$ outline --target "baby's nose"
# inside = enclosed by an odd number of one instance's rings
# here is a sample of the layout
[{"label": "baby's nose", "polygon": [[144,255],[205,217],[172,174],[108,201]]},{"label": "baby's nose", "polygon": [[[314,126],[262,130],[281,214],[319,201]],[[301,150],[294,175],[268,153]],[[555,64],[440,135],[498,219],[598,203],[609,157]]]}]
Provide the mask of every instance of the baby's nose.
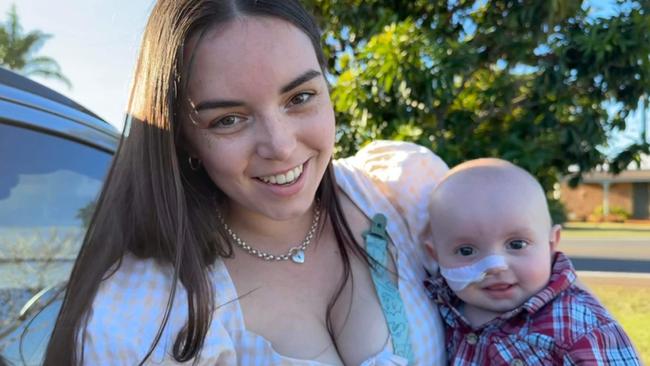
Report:
[{"label": "baby's nose", "polygon": [[489,268],[488,270],[485,271],[486,275],[496,275],[506,270],[507,268],[504,266],[500,266],[498,267]]}]

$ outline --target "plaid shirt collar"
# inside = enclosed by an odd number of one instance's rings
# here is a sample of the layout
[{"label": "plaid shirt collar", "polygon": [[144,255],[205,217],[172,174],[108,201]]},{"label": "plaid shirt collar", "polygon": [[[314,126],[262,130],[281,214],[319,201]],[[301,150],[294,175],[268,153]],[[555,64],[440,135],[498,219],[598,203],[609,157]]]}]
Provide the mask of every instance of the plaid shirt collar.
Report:
[{"label": "plaid shirt collar", "polygon": [[[551,274],[548,285],[517,308],[505,313],[480,327],[483,328],[494,325],[498,325],[503,323],[523,312],[530,314],[534,314],[545,305],[549,303],[559,294],[570,286],[576,279],[575,271],[569,259],[561,252],[555,252]],[[461,313],[460,309],[462,302],[453,292],[448,286],[443,277],[438,275],[433,278],[429,278],[425,280],[425,287],[430,298],[434,300],[440,308],[442,316],[447,324],[452,327],[471,327],[468,322]]]}]

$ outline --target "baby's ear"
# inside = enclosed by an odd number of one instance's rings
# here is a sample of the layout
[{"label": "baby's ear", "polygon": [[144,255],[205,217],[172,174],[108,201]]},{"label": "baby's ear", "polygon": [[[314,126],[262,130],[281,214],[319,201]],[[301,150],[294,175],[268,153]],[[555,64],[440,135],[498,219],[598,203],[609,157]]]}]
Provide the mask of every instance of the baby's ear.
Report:
[{"label": "baby's ear", "polygon": [[551,251],[554,252],[557,250],[558,245],[560,241],[561,233],[561,229],[562,229],[561,225],[557,224],[552,226],[550,234],[550,241]]}]

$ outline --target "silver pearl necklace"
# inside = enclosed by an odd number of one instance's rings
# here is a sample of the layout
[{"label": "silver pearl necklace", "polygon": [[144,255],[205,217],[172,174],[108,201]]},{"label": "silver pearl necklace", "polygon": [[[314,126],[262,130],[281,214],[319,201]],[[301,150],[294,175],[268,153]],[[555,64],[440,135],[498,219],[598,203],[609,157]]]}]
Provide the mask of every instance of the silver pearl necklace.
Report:
[{"label": "silver pearl necklace", "polygon": [[297,264],[302,264],[305,260],[305,251],[311,243],[319,223],[320,215],[320,206],[318,201],[316,201],[314,209],[314,215],[312,223],[308,232],[305,238],[300,245],[292,247],[284,254],[279,255],[275,254],[271,254],[252,247],[243,240],[235,233],[232,230],[225,221],[221,213],[217,214],[224,228],[234,241],[235,245],[249,254],[265,261],[286,261],[290,259]]}]

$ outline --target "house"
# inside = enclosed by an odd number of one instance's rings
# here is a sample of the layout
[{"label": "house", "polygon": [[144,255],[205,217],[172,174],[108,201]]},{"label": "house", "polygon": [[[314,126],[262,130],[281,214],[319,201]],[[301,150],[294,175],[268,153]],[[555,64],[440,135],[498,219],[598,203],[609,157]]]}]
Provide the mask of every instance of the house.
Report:
[{"label": "house", "polygon": [[575,189],[568,186],[568,179],[563,179],[560,188],[560,200],[565,205],[569,220],[585,220],[595,213],[599,213],[605,216],[622,212],[629,214],[631,219],[650,220],[650,157],[645,157],[641,165],[641,169],[624,171],[618,175],[598,171],[583,175],[583,180]]}]

